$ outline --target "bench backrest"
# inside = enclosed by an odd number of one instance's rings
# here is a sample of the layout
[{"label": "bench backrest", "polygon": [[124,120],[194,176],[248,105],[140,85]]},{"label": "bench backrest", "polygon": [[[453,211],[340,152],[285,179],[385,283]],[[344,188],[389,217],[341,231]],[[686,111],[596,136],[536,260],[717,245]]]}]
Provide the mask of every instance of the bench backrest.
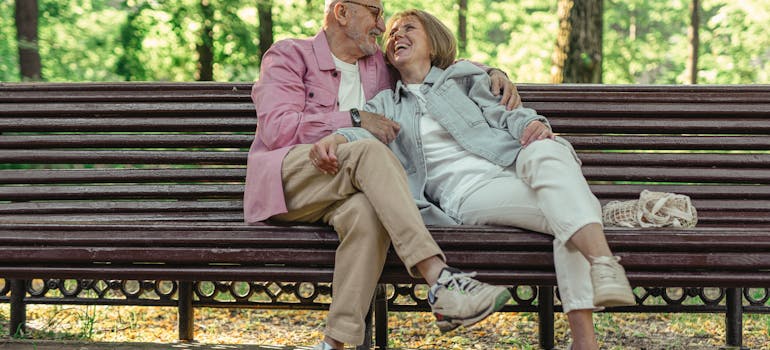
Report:
[{"label": "bench backrest", "polygon": [[[199,83],[87,83],[83,84],[0,84],[0,222],[160,221],[223,222],[236,224],[242,222],[241,203],[246,156],[258,120],[249,96],[251,84]],[[700,225],[770,225],[770,122],[770,86],[623,86],[601,85],[523,85],[518,87],[525,105],[548,117],[556,131],[571,141],[583,159],[583,170],[601,201],[637,199],[642,189],[681,193],[691,196],[699,214]]]}]

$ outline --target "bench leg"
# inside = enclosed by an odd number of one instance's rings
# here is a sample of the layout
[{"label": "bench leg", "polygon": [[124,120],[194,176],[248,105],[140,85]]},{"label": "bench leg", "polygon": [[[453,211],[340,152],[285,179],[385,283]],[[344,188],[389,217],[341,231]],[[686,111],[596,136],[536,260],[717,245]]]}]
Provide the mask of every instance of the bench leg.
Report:
[{"label": "bench leg", "polygon": [[178,322],[179,340],[181,341],[190,342],[194,340],[194,310],[192,305],[193,299],[193,283],[189,281],[179,281],[178,298]]},{"label": "bench leg", "polygon": [[722,349],[748,349],[742,345],[742,318],[743,314],[742,301],[742,288],[726,288],[726,346]]},{"label": "bench leg", "polygon": [[376,349],[383,350],[387,349],[388,343],[388,307],[387,303],[386,286],[383,284],[379,284],[375,292],[375,324],[376,328],[375,333],[375,341]]},{"label": "bench leg", "polygon": [[372,346],[372,341],[373,333],[372,335],[373,323],[373,315],[375,306],[376,292],[370,305],[370,308],[365,317],[365,325],[364,342],[360,345],[355,348],[357,350],[370,350]]},{"label": "bench leg", "polygon": [[9,336],[14,337],[24,337],[26,333],[25,325],[26,321],[26,310],[24,301],[26,294],[26,290],[27,280],[13,279],[9,281],[11,286],[10,309],[10,313]]},{"label": "bench leg", "polygon": [[539,331],[539,342],[542,349],[553,349],[555,345],[554,336],[554,287],[550,286],[538,286],[538,309]]}]

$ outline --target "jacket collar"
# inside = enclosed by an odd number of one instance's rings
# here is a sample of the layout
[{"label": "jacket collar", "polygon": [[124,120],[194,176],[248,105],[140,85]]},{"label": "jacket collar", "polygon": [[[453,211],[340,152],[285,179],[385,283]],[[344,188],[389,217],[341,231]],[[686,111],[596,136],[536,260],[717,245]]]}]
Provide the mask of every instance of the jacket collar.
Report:
[{"label": "jacket collar", "polygon": [[323,71],[334,70],[336,69],[332,56],[332,53],[329,46],[325,31],[321,30],[314,38],[312,42],[313,49],[318,65],[319,69]]},{"label": "jacket collar", "polygon": [[[438,82],[444,71],[444,70],[435,66],[432,66],[429,72],[424,79],[423,83],[431,87]],[[395,92],[393,96],[396,103],[400,102],[401,96],[407,94],[408,90],[405,84],[399,79],[396,83]]]}]

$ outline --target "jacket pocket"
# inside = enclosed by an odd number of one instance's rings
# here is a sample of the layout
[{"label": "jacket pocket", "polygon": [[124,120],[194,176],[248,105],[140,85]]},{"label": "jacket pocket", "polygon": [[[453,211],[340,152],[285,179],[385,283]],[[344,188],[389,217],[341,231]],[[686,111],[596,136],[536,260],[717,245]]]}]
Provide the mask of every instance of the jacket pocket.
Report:
[{"label": "jacket pocket", "polygon": [[437,113],[436,117],[441,118],[443,116],[447,117],[446,122],[453,123],[456,121],[463,121],[467,127],[475,128],[482,125],[488,127],[488,122],[484,117],[479,106],[465,94],[456,85],[457,83],[453,81],[447,81],[436,90],[436,99],[431,109]]},{"label": "jacket pocket", "polygon": [[305,91],[306,98],[305,99],[306,103],[305,108],[305,112],[323,111],[327,111],[332,108],[336,108],[337,94],[318,86],[308,84]]}]

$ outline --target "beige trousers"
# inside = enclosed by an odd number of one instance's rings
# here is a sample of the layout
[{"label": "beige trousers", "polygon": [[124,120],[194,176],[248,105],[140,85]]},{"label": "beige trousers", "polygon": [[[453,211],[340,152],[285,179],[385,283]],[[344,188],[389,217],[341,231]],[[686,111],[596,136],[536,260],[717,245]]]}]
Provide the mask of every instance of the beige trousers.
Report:
[{"label": "beige trousers", "polygon": [[282,167],[282,176],[288,213],[272,216],[273,220],[288,222],[326,223],[334,227],[341,241],[336,251],[332,290],[332,301],[327,319],[325,335],[348,344],[362,344],[364,339],[365,319],[391,243],[413,277],[420,277],[414,266],[419,262],[433,256],[445,257],[425,226],[409,191],[405,173],[400,163],[386,146],[375,140],[362,140],[341,145],[336,152],[341,167],[337,175],[326,175],[317,170],[309,161],[308,153],[313,145],[297,145],[286,155]]},{"label": "beige trousers", "polygon": [[474,186],[461,205],[459,216],[463,224],[476,225],[498,225],[513,226],[553,235],[554,264],[560,296],[564,312],[583,309],[595,309],[589,262],[569,240],[576,231],[591,223],[603,223],[600,203],[592,193],[570,148],[563,144],[550,140],[541,140],[531,144],[520,152],[515,164],[500,176]]}]

